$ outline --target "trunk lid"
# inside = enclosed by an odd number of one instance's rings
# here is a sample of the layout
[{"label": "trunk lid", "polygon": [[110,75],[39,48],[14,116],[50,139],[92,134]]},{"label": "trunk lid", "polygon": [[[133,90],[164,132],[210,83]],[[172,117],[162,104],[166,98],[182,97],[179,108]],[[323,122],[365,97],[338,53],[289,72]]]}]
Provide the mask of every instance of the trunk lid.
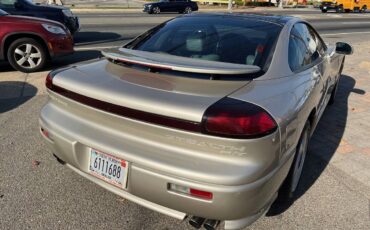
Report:
[{"label": "trunk lid", "polygon": [[201,122],[204,113],[207,108],[215,102],[237,90],[250,82],[248,81],[240,81],[206,80],[202,79],[182,77],[148,72],[125,66],[118,65],[106,60],[103,60],[93,63],[71,68],[56,74],[53,79],[53,84],[81,95],[91,98],[132,109],[193,122]]}]

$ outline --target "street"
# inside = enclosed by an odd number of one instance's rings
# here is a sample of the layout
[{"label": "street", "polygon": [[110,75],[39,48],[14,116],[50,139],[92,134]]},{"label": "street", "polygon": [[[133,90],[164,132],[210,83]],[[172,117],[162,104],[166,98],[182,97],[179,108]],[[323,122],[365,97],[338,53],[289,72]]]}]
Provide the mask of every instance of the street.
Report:
[{"label": "street", "polygon": [[[78,14],[83,29],[75,35],[75,51],[73,55],[56,59],[52,62],[50,68],[40,73],[26,74],[14,71],[7,63],[0,63],[0,229],[192,229],[186,221],[182,222],[142,207],[115,195],[90,182],[56,161],[39,132],[38,119],[41,108],[47,99],[44,83],[47,71],[60,67],[93,60],[100,57],[100,50],[120,46],[148,29],[179,15],[171,14],[150,15],[138,12],[120,13],[91,13],[83,12]],[[297,16],[309,21],[329,44],[340,40],[354,45],[355,53],[347,58],[340,84],[336,104],[327,108],[310,143],[309,153],[298,190],[298,195],[293,203],[282,206],[273,206],[268,213],[246,229],[370,229],[370,144],[368,140],[370,127],[370,40],[370,13],[362,14],[338,14],[332,13],[322,14],[316,10],[290,10],[278,11],[268,10],[272,13]]]}]

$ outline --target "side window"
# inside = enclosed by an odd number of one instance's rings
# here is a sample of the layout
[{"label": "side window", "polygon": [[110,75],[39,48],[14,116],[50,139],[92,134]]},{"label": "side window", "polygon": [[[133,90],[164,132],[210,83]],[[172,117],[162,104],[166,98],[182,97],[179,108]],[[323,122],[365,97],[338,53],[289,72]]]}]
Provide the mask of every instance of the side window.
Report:
[{"label": "side window", "polygon": [[325,44],[319,35],[310,27],[309,26],[310,35],[311,33],[315,40],[315,41],[317,44],[317,49],[318,53],[322,56],[325,55],[326,49],[327,49]]},{"label": "side window", "polygon": [[0,0],[0,5],[10,6],[14,6],[14,3],[17,1],[15,0]]},{"label": "side window", "polygon": [[307,50],[306,46],[301,38],[297,37],[294,35],[290,35],[289,42],[289,46],[288,59],[291,70],[294,71],[298,70],[302,68],[310,63],[309,60],[308,50]]},{"label": "side window", "polygon": [[[325,45],[315,31],[310,27],[304,23],[298,23],[293,26],[290,37],[289,46],[289,63],[292,70],[295,71],[305,66],[310,64],[318,59],[324,55],[326,47]],[[302,56],[297,58],[298,53]],[[305,50],[305,52],[302,51]]]},{"label": "side window", "polygon": [[289,39],[288,61],[292,71],[296,71],[311,63],[311,55],[308,49],[305,41],[299,34],[293,26]]}]

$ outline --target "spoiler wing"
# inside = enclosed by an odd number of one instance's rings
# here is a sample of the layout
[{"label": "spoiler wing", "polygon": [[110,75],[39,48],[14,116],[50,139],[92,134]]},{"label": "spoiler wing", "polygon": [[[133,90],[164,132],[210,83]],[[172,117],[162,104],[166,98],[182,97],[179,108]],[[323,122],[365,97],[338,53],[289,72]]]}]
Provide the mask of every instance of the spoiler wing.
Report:
[{"label": "spoiler wing", "polygon": [[247,65],[221,62],[204,60],[192,58],[183,57],[160,53],[149,52],[145,51],[135,50],[124,48],[115,48],[102,51],[102,55],[109,59],[116,61],[132,64],[136,64],[155,68],[186,72],[209,74],[237,75],[242,74],[249,74],[258,72],[261,70],[260,67],[253,65]]}]

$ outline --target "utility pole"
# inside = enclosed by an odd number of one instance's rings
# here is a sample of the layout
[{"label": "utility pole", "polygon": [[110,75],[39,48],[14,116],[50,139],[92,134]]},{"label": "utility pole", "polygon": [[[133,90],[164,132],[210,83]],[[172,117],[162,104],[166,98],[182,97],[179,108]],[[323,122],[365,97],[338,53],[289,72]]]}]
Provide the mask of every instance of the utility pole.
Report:
[{"label": "utility pole", "polygon": [[231,14],[232,10],[232,0],[228,0],[228,10]]}]

